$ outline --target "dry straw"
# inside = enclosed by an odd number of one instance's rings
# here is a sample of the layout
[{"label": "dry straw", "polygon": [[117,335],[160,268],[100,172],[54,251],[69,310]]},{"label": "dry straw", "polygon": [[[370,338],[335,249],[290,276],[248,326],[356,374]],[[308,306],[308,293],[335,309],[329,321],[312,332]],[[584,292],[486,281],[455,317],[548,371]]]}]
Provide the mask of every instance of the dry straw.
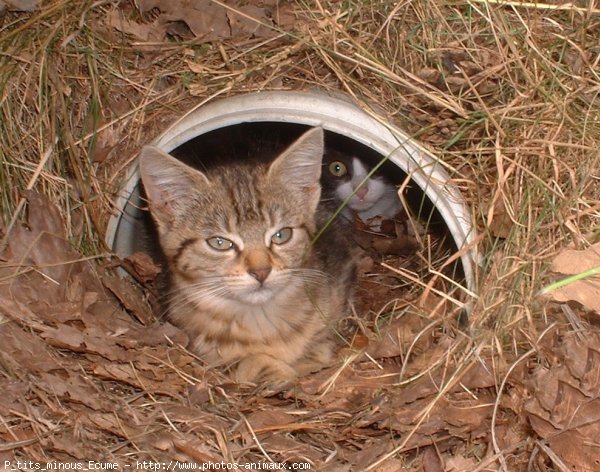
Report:
[{"label": "dry straw", "polygon": [[[259,19],[273,33],[258,37],[242,35],[206,43],[186,30],[163,39],[136,37],[131,25],[159,25],[161,20],[158,10],[142,15],[131,2],[47,1],[31,13],[4,13],[0,35],[0,177],[3,239],[11,227],[26,219],[28,190],[45,193],[60,209],[72,245],[82,256],[103,253],[104,228],[125,171],[141,146],[186,112],[215,98],[258,90],[319,89],[345,92],[373,114],[389,119],[426,145],[459,177],[455,181],[471,205],[484,257],[480,272],[480,291],[471,309],[468,327],[456,328],[450,295],[448,316],[420,311],[420,316],[434,318],[419,329],[448,343],[442,354],[419,352],[420,335],[414,346],[420,370],[409,367],[404,378],[420,380],[442,371],[441,382],[404,430],[393,415],[418,403],[405,403],[386,419],[376,414],[387,402],[398,402],[406,385],[383,383],[373,390],[357,381],[372,396],[350,413],[311,399],[299,396],[291,413],[278,410],[266,398],[230,389],[222,378],[196,378],[194,382],[208,406],[202,412],[205,428],[188,429],[177,419],[184,414],[184,390],[144,394],[147,383],[132,362],[130,379],[119,384],[116,372],[93,373],[94,378],[114,379],[116,403],[128,397],[133,418],[154,419],[146,428],[118,423],[106,416],[95,415],[98,431],[111,431],[108,457],[124,460],[140,452],[135,445],[152,436],[152,445],[203,458],[261,460],[285,457],[266,430],[279,430],[317,470],[349,464],[352,470],[379,470],[383,463],[416,471],[420,460],[417,447],[424,438],[422,427],[443,409],[445,395],[460,387],[468,398],[488,398],[465,377],[469,367],[480,366],[492,377],[494,419],[488,418],[471,442],[438,436],[439,457],[449,463],[449,451],[464,460],[462,470],[521,470],[531,462],[540,471],[562,466],[561,457],[545,441],[529,442],[525,416],[518,417],[512,443],[505,430],[514,413],[501,390],[511,385],[515,405],[519,389],[526,390],[524,363],[539,355],[529,366],[546,361],[537,348],[545,342],[549,314],[535,297],[543,283],[548,260],[569,243],[581,248],[597,240],[600,217],[600,87],[599,10],[593,6],[492,1],[441,2],[432,0],[393,2],[388,0],[290,3],[263,2],[273,12],[283,9],[296,20],[277,24],[266,16]],[[57,424],[67,432],[78,426],[68,417],[45,424],[15,411],[0,420],[12,452],[34,443],[15,434],[15,425],[35,432],[41,442]],[[173,385],[187,385],[195,375],[186,364],[162,358],[155,371],[171,369]],[[378,446],[365,464],[357,453],[373,444]],[[178,438],[162,444],[158,424]],[[386,379],[386,366],[371,362],[378,379]],[[259,425],[270,414],[279,427]],[[212,2],[235,13],[233,2]],[[48,396],[34,404],[54,404],[57,400]],[[378,440],[388,426],[387,444]],[[43,458],[42,449],[27,449]],[[404,317],[418,309],[409,305]],[[182,409],[171,408],[175,397]]]}]

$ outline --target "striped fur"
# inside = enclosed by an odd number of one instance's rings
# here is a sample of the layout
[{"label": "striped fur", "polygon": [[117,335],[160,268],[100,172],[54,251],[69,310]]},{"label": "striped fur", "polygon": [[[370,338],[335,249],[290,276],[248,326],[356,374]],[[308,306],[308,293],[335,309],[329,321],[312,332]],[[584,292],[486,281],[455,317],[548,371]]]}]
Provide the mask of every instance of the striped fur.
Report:
[{"label": "striped fur", "polygon": [[241,163],[204,174],[185,165],[156,148],[145,147],[140,157],[140,169],[151,212],[157,227],[162,249],[168,262],[170,289],[166,298],[170,318],[189,333],[193,349],[209,363],[229,367],[237,381],[285,381],[330,362],[332,353],[332,327],[347,307],[354,275],[354,264],[344,236],[332,225],[314,245],[310,243],[329,214],[319,205],[321,190],[319,182],[323,149],[323,130],[316,128],[305,133],[271,164],[249,166]]}]

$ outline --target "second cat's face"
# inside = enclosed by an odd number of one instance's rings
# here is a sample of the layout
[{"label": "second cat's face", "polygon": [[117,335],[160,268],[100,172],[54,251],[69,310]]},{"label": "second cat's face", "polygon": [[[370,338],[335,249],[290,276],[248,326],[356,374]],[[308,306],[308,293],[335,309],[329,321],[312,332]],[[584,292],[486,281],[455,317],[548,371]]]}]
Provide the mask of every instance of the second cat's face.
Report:
[{"label": "second cat's face", "polygon": [[331,194],[332,191],[336,198],[343,202],[352,195],[348,203],[348,207],[353,210],[359,212],[363,212],[368,210],[378,203],[388,190],[389,185],[381,176],[372,176],[363,183],[369,172],[369,170],[359,158],[350,156],[346,157],[337,153],[324,162],[323,178],[324,184]]}]

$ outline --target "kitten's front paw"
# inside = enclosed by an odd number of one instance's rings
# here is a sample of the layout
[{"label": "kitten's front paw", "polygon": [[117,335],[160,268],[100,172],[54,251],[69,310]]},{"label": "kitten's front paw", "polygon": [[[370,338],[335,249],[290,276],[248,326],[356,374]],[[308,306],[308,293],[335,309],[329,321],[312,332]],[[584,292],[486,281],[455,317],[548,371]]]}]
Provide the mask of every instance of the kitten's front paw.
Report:
[{"label": "kitten's front paw", "polygon": [[333,360],[333,355],[332,346],[326,342],[313,345],[309,353],[302,360],[297,363],[297,376],[303,376],[316,372],[332,364]]},{"label": "kitten's front paw", "polygon": [[234,372],[234,378],[238,383],[251,382],[257,383],[260,382],[275,383],[275,384],[288,382],[296,378],[297,374],[296,370],[286,363],[264,354],[259,354],[244,358],[239,363]]}]

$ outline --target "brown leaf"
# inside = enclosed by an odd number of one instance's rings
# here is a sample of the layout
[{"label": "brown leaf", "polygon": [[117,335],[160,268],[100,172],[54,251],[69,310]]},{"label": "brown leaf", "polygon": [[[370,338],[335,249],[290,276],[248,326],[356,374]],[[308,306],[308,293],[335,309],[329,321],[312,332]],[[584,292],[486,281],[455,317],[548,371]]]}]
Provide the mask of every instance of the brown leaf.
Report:
[{"label": "brown leaf", "polygon": [[167,322],[165,323],[156,323],[146,327],[135,327],[130,333],[131,339],[127,340],[127,344],[132,347],[149,346],[167,346],[170,342],[178,345],[187,346],[189,342],[189,338],[187,334],[179,328]]},{"label": "brown leaf", "polygon": [[121,382],[139,389],[155,393],[161,393],[170,396],[174,396],[180,393],[180,386],[171,384],[164,381],[164,377],[154,378],[153,372],[143,368],[143,366],[129,364],[106,363],[94,366],[94,374],[101,378]]},{"label": "brown leaf", "polygon": [[[380,338],[376,341],[372,341],[368,350],[369,355],[376,359],[389,357],[404,356],[412,345],[414,355],[425,351],[431,346],[432,340],[430,333],[420,333],[427,324],[427,321],[415,314],[407,313],[406,315],[396,318],[387,325],[380,327]],[[419,335],[419,340],[413,345],[418,336]]]},{"label": "brown leaf", "polygon": [[112,361],[127,361],[132,357],[133,353],[128,352],[116,345],[114,338],[107,337],[107,333],[101,330],[91,328],[91,333],[82,331],[70,325],[62,324],[55,328],[46,327],[41,334],[42,338],[46,339],[50,345],[62,349],[68,349],[75,352],[97,354]]},{"label": "brown leaf", "polygon": [[525,408],[531,425],[535,432],[548,442],[553,452],[573,470],[589,471],[597,470],[600,464],[596,444],[600,442],[600,398],[597,384],[588,389],[588,384],[581,381],[589,374],[595,376],[595,370],[589,365],[595,358],[594,352],[599,340],[595,332],[586,337],[580,337],[575,333],[570,333],[562,338],[555,338],[553,349],[556,356],[548,367],[538,367],[533,373],[530,389],[532,393],[531,399],[525,403]]},{"label": "brown leaf", "polygon": [[122,131],[114,127],[108,127],[98,132],[93,151],[92,160],[96,163],[102,163],[107,159],[116,148],[119,141],[123,135]]},{"label": "brown leaf", "polygon": [[[26,410],[25,406],[19,401],[24,399],[29,390],[30,386],[26,381],[10,381],[4,380],[3,385],[2,395],[0,395],[0,416],[6,417],[10,414],[16,412],[24,414]],[[0,437],[2,437],[4,433],[0,432]],[[6,365],[3,358],[3,365]],[[2,354],[0,352],[0,358],[2,358]]]},{"label": "brown leaf", "polygon": [[493,373],[493,367],[483,362],[483,359],[482,361],[475,363],[463,372],[460,381],[461,385],[468,389],[477,390],[477,389],[494,388],[498,384]]},{"label": "brown leaf", "polygon": [[52,346],[69,349],[76,352],[85,352],[86,349],[84,345],[84,336],[81,331],[73,327],[63,324],[55,328],[46,328],[42,334],[42,337],[47,340]]},{"label": "brown leaf", "polygon": [[446,462],[446,472],[466,472],[475,469],[479,462],[472,458],[466,458],[461,455],[454,454],[453,456],[449,458]]},{"label": "brown leaf", "polygon": [[307,459],[312,462],[316,462],[323,459],[322,455],[308,444],[290,435],[277,434],[273,434],[261,440],[262,443],[267,450],[281,456],[281,462],[288,462],[301,461],[306,462]]},{"label": "brown leaf", "polygon": [[251,36],[262,38],[272,37],[278,33],[267,26],[271,23],[266,14],[267,10],[253,5],[246,5],[244,6],[236,6],[235,11],[227,11],[227,14],[231,28],[231,33],[232,37]]},{"label": "brown leaf", "polygon": [[[27,195],[27,217],[28,225],[16,224],[10,232],[7,247],[1,255],[2,259],[12,263],[12,267],[0,268],[0,275],[7,280],[11,292],[17,299],[30,301],[41,300],[51,305],[63,301],[69,278],[82,269],[82,263],[75,262],[80,257],[71,250],[59,209],[45,197],[31,190]],[[23,275],[16,276],[17,272]]]},{"label": "brown leaf", "polygon": [[63,434],[54,434],[44,441],[44,449],[55,453],[60,452],[67,454],[69,458],[73,458],[83,462],[90,459],[88,457],[101,457],[107,452],[93,441],[85,441],[85,447],[81,446],[84,439],[78,431],[75,435],[67,433]]},{"label": "brown leaf", "polygon": [[438,414],[446,421],[448,430],[455,435],[461,435],[463,431],[469,434],[474,431],[480,430],[482,426],[487,426],[492,415],[495,396],[483,391],[478,394],[476,399],[465,393],[456,394],[452,396],[452,402],[440,401],[436,407],[440,410]]},{"label": "brown leaf", "polygon": [[0,0],[0,13],[6,9],[10,11],[31,12],[38,8],[41,4],[41,0]]},{"label": "brown leaf", "polygon": [[10,291],[5,295],[0,289],[0,322],[5,323],[7,319],[12,320],[19,324],[19,325],[34,329],[43,330],[45,327],[40,318],[35,313],[31,311],[28,305],[19,301],[14,300],[11,296]]},{"label": "brown leaf", "polygon": [[354,238],[358,246],[369,252],[373,252],[379,256],[394,255],[404,255],[412,253],[419,245],[417,239],[409,233],[407,224],[404,222],[376,217],[369,220],[368,224],[364,223],[355,215],[354,226]]},{"label": "brown leaf", "polygon": [[1,324],[0,335],[0,360],[0,364],[6,369],[13,372],[18,372],[22,371],[38,373],[60,368],[60,364],[56,361],[42,340],[30,332],[22,329],[12,322],[5,322]]},{"label": "brown leaf", "polygon": [[418,245],[415,239],[407,234],[403,233],[392,239],[390,238],[373,238],[371,245],[376,252],[382,255],[400,255],[407,254],[415,250],[418,246]]},{"label": "brown leaf", "polygon": [[273,17],[275,22],[280,28],[288,30],[293,28],[296,23],[297,19],[295,14],[295,10],[292,4],[287,2],[277,2],[276,8],[273,13]]},{"label": "brown leaf", "polygon": [[[349,460],[352,462],[353,466],[352,470],[360,471],[365,469],[376,461],[390,451],[391,447],[390,442],[382,439],[378,439],[374,440],[369,440],[364,443],[359,451],[349,457]],[[402,467],[397,467],[401,464],[396,463],[396,460],[390,459],[377,466],[377,471],[395,471],[402,470]]]},{"label": "brown leaf", "polygon": [[213,455],[211,450],[204,444],[198,440],[186,441],[175,439],[173,444],[174,444],[175,449],[182,452],[192,459],[200,463],[219,463],[218,459]]},{"label": "brown leaf", "polygon": [[120,418],[116,412],[104,412],[102,413],[99,412],[88,415],[90,421],[99,428],[112,434],[120,438],[126,439],[130,439],[140,435],[142,431],[135,427],[134,424],[133,418]]},{"label": "brown leaf", "polygon": [[439,455],[434,447],[427,447],[424,452],[422,456],[422,460],[423,472],[444,472],[444,467],[441,460]]},{"label": "brown leaf", "polygon": [[186,0],[138,0],[138,6],[141,12],[144,13],[156,8],[161,11],[160,20],[163,24],[180,21],[185,22],[197,39],[203,42],[208,42],[220,39],[225,39],[231,37],[231,31],[228,22],[226,10],[222,7],[208,0],[196,0],[193,2]]},{"label": "brown leaf", "polygon": [[58,303],[50,306],[45,302],[35,301],[28,306],[43,320],[48,324],[55,325],[58,323],[64,323],[70,321],[81,319],[80,307],[80,303],[68,301]]},{"label": "brown leaf", "polygon": [[127,257],[124,262],[128,264],[131,269],[136,275],[136,279],[145,284],[155,282],[161,271],[161,267],[155,263],[153,259],[148,254],[141,252],[137,252]]},{"label": "brown leaf", "polygon": [[294,422],[294,417],[283,411],[279,410],[259,410],[251,413],[246,418],[252,429],[256,434],[260,434],[264,432],[275,431]]},{"label": "brown leaf", "polygon": [[[582,472],[597,472],[600,468],[600,457],[598,454],[598,448],[594,443],[598,436],[589,436],[586,431],[565,432],[563,433],[557,432],[556,436],[550,437],[548,441],[551,449],[569,466],[571,470]],[[596,433],[598,423],[596,423]]]},{"label": "brown leaf", "polygon": [[134,286],[130,279],[120,277],[113,273],[105,273],[101,275],[102,284],[113,293],[128,311],[134,315],[142,324],[146,325],[151,323],[155,318],[149,305],[143,298],[142,292],[138,287]]},{"label": "brown leaf", "polygon": [[493,236],[505,239],[508,238],[514,226],[514,224],[506,208],[504,199],[497,199],[494,205],[493,212],[490,213],[490,219],[488,219],[488,227]]},{"label": "brown leaf", "polygon": [[576,274],[600,266],[600,243],[596,243],[588,248],[580,251],[575,249],[565,249],[558,254],[552,263],[552,271],[557,272],[560,274]]},{"label": "brown leaf", "polygon": [[166,34],[166,30],[165,26],[160,24],[156,20],[151,23],[140,23],[124,18],[121,10],[111,10],[106,17],[106,24],[111,27],[123,33],[131,35],[143,41],[152,42],[160,42],[164,40]]},{"label": "brown leaf", "polygon": [[59,398],[64,402],[78,403],[86,406],[94,410],[110,410],[113,406],[110,402],[98,395],[97,389],[93,387],[91,383],[85,381],[78,373],[61,370],[50,373],[45,373],[41,374],[38,386],[47,390],[50,396]]},{"label": "brown leaf", "polygon": [[[600,275],[595,275],[568,285],[553,291],[548,294],[551,299],[558,302],[576,301],[591,310],[600,313]],[[600,267],[600,242],[584,250],[565,249],[555,258],[550,269],[554,272],[566,275],[572,275],[580,273],[596,267]]]},{"label": "brown leaf", "polygon": [[145,442],[155,448],[162,451],[166,451],[174,447],[174,442],[176,438],[174,434],[164,431],[159,432],[147,434],[145,438]]},{"label": "brown leaf", "polygon": [[[399,366],[392,364],[386,364],[374,371],[366,372],[358,368],[347,368],[337,375],[337,367],[328,368],[314,374],[301,379],[298,383],[299,391],[309,395],[316,395],[326,389],[334,374],[336,374],[336,381],[330,391],[332,392],[327,399],[329,406],[335,405],[342,408],[349,408],[357,405],[361,405],[370,400],[370,395],[375,391],[398,380],[393,376],[399,372]],[[368,366],[372,368],[372,362],[368,361]]]}]

